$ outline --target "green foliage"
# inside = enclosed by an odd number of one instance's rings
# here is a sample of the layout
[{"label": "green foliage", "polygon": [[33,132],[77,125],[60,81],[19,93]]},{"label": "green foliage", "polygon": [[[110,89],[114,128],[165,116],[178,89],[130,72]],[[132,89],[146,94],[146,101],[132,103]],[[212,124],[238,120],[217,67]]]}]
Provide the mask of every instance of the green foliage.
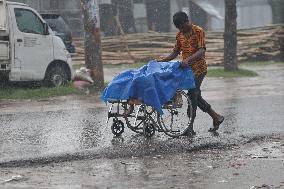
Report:
[{"label": "green foliage", "polygon": [[222,68],[210,68],[212,69],[208,69],[208,71],[207,76],[210,77],[224,77],[228,78],[235,77],[253,77],[257,76],[257,72],[256,74],[254,71],[243,69],[239,69],[236,71],[224,71],[224,69]]},{"label": "green foliage", "polygon": [[262,66],[274,64],[284,64],[284,62],[278,61],[251,61],[249,62],[245,62],[241,63],[241,66]]},{"label": "green foliage", "polygon": [[72,94],[82,94],[82,92],[71,84],[70,84],[66,86],[47,88],[49,87],[41,87],[21,86],[2,86],[0,89],[0,99],[29,99],[46,98],[56,96],[62,96]]}]

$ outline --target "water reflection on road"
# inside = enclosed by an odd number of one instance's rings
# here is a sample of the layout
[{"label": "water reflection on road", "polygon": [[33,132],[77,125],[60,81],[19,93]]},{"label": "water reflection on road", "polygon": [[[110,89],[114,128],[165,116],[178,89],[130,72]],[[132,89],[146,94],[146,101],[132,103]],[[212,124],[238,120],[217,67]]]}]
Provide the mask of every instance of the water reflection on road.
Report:
[{"label": "water reflection on road", "polygon": [[121,138],[114,138],[111,132],[110,125],[106,125],[106,121],[107,107],[102,103],[90,97],[82,98],[72,97],[68,97],[55,101],[37,103],[35,102],[20,103],[7,108],[2,108],[0,118],[0,161],[4,162],[7,161],[33,158],[52,157],[79,158],[84,158],[85,155],[89,157],[110,157],[139,156],[153,154],[160,154],[180,152],[184,152],[199,148],[203,148],[207,146],[224,146],[247,140],[251,137],[267,135],[284,132],[283,122],[284,112],[284,88],[283,75],[283,67],[280,66],[270,70],[270,74],[262,70],[259,71],[260,75],[256,78],[242,78],[212,79],[205,81],[203,94],[217,111],[221,113],[225,116],[225,120],[218,133],[213,134],[206,132],[212,124],[210,117],[199,110],[195,125],[197,136],[190,138],[173,139],[168,137],[161,133],[157,133],[152,139],[147,140],[142,136],[135,134],[126,128]]}]

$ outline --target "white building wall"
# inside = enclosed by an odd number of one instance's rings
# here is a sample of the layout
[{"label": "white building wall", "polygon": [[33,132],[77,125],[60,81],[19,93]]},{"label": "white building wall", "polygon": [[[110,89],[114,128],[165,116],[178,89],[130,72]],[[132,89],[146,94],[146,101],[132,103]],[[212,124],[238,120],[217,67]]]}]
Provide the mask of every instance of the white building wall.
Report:
[{"label": "white building wall", "polygon": [[[270,6],[266,0],[263,0],[261,4],[260,0],[259,0],[259,4],[249,5],[243,5],[245,6],[240,5],[237,10],[238,12],[238,19],[237,17],[238,27],[239,29],[246,28],[256,27],[261,26],[272,24],[272,10]],[[245,0],[241,0],[243,1]]]},{"label": "white building wall", "polygon": [[111,4],[111,0],[98,0],[98,3],[101,4]]},{"label": "white building wall", "polygon": [[146,5],[143,3],[134,3],[134,9],[133,11],[135,20],[135,24],[137,31],[142,33],[144,32],[148,32],[147,16]]},{"label": "white building wall", "polygon": [[[241,29],[253,27],[257,27],[272,24],[272,10],[269,4],[269,0],[237,0],[237,11],[238,15],[237,19],[238,25],[238,29]],[[191,0],[194,1],[202,1],[210,4],[219,12],[222,17],[225,17],[225,9],[224,0]],[[171,17],[176,12],[182,10],[186,10],[187,5],[185,0],[171,0]],[[224,19],[220,19],[211,16],[209,22],[209,27],[208,25],[209,30],[224,30]],[[171,29],[172,31],[176,31],[175,27],[172,24]]]},{"label": "white building wall", "polygon": [[[263,26],[267,25],[272,24],[272,10],[268,2],[268,0],[237,0],[237,15],[238,13],[237,22],[238,26],[237,24],[238,29],[250,28],[255,27]],[[219,12],[224,18],[225,16],[225,9],[224,0],[202,0],[212,4]],[[223,30],[224,28],[224,20],[211,17],[209,22],[210,24],[209,28],[212,30]]]}]

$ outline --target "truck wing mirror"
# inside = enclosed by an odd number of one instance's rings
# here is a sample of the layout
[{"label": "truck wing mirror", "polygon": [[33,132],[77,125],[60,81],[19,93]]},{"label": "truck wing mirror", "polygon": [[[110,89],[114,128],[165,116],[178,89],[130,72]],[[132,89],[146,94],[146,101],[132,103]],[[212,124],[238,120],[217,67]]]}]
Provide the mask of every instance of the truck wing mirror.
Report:
[{"label": "truck wing mirror", "polygon": [[44,35],[49,35],[48,24],[46,23],[44,23]]}]

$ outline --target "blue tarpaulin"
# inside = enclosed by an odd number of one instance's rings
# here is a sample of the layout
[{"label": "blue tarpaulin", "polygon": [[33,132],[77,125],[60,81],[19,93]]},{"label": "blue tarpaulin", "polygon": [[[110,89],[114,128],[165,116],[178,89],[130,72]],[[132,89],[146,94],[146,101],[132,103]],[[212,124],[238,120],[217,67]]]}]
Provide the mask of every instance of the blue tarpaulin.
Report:
[{"label": "blue tarpaulin", "polygon": [[112,80],[106,88],[103,93],[101,98],[104,102],[115,100],[127,100],[131,98],[138,99],[144,103],[153,107],[162,114],[162,105],[169,101],[175,94],[178,89],[183,90],[187,89],[191,89],[195,87],[194,76],[192,70],[189,68],[180,68],[180,61],[170,62],[158,62],[153,60],[147,64],[140,68],[135,70],[128,70],[121,73]]}]

